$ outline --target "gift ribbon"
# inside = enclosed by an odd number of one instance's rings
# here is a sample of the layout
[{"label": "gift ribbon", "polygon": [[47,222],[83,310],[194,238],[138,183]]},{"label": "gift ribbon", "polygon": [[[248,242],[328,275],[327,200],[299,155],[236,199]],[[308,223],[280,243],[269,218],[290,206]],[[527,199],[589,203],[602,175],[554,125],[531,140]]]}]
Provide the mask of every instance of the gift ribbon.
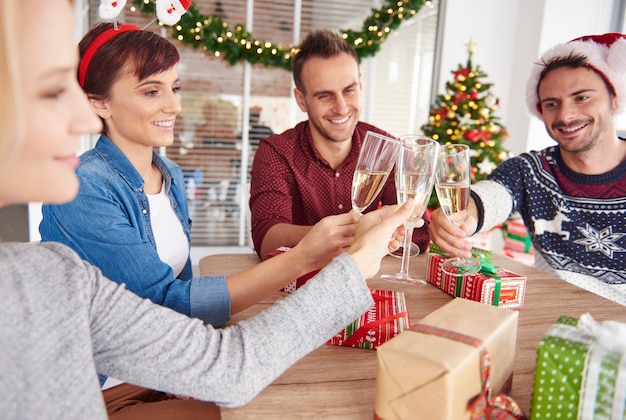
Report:
[{"label": "gift ribbon", "polygon": [[[494,290],[494,294],[492,302],[492,306],[499,306],[499,302],[501,290],[501,278],[496,275],[497,267],[493,265],[493,263],[481,255],[480,260],[481,267],[479,271],[482,274],[492,278],[495,280]],[[463,288],[463,284],[465,276],[456,276],[455,297],[460,297]],[[462,275],[463,272],[463,267],[460,265],[459,270]],[[444,254],[441,254],[447,258],[449,257]]]},{"label": "gift ribbon", "polygon": [[524,252],[528,254],[531,248],[532,242],[529,236],[522,236],[511,233],[507,233],[507,238],[520,242],[524,243]]},{"label": "gift ribbon", "polygon": [[[409,326],[408,321],[408,313],[406,310],[387,317],[381,318],[373,322],[367,323],[359,326],[359,328],[343,342],[343,346],[355,346],[360,340],[364,338],[368,331],[374,329],[383,324],[405,317],[407,318],[407,327]],[[370,288],[370,292],[372,295],[373,300],[380,302],[393,300],[394,296],[381,296],[375,293],[375,289]]]},{"label": "gift ribbon", "polygon": [[491,362],[489,354],[482,340],[456,332],[425,324],[417,324],[411,327],[411,330],[453,340],[476,347],[479,351],[480,360],[481,392],[468,405],[471,420],[503,420],[507,419],[524,420],[527,418],[518,403],[506,394],[499,394],[494,397],[491,396],[492,391],[491,386]]},{"label": "gift ribbon", "polygon": [[501,289],[501,278],[496,275],[497,267],[493,265],[491,261],[486,260],[485,258],[481,257],[480,261],[481,265],[480,273],[489,276],[495,280],[494,291],[494,296],[492,302],[492,306],[498,306],[499,304]]},{"label": "gift ribbon", "polygon": [[[598,390],[602,359],[609,353],[616,353],[621,356],[614,388],[615,392],[612,403],[612,418],[623,418],[625,406],[626,386],[626,324],[613,321],[606,321],[601,324],[594,320],[591,314],[587,313],[582,315],[576,327],[559,324],[559,328],[551,329],[548,334],[559,337],[588,344],[589,348],[586,358],[581,387],[578,414],[579,419],[593,418]],[[580,336],[582,332],[583,337],[572,337],[573,334]]]}]

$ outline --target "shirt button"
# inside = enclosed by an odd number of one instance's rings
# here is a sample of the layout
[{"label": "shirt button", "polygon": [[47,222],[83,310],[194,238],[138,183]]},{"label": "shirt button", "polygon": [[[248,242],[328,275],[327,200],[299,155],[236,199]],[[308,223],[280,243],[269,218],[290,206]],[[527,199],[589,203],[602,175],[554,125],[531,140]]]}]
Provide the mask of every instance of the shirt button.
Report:
[{"label": "shirt button", "polygon": [[335,172],[335,177],[339,177],[340,175],[340,173],[339,172]]},{"label": "shirt button", "polygon": [[338,207],[339,209],[343,209],[343,205],[341,204],[339,204]]},{"label": "shirt button", "polygon": [[143,209],[142,212],[144,215],[147,214],[148,210],[147,212],[147,209]]}]

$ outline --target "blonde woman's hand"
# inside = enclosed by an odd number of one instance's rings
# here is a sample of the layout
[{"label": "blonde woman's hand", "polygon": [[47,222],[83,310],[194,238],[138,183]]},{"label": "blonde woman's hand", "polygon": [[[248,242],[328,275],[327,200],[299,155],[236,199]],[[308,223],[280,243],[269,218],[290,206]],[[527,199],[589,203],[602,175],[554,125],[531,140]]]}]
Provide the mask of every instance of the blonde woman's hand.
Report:
[{"label": "blonde woman's hand", "polygon": [[390,252],[395,251],[403,241],[405,229],[403,224],[412,214],[416,203],[412,199],[402,205],[386,206],[373,212],[367,213],[360,218],[353,243],[348,250],[356,262],[365,279],[372,277],[379,271],[381,259]]}]

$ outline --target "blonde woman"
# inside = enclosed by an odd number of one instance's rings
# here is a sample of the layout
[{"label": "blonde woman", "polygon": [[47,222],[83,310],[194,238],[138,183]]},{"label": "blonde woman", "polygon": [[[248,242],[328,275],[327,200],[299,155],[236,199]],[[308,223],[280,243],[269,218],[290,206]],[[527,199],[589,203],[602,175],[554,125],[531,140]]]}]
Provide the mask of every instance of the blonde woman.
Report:
[{"label": "blonde woman", "polygon": [[[2,289],[0,296],[0,407],[4,418],[106,418],[97,371],[149,388],[185,395],[227,407],[245,404],[293,363],[318,346],[373,304],[364,279],[377,273],[382,256],[399,245],[391,236],[411,213],[413,202],[404,206],[385,208],[361,218],[352,247],[336,258],[303,288],[257,316],[221,331],[138,297],[108,279],[64,245],[53,243],[0,243],[0,266]],[[76,79],[77,56],[73,40],[72,11],[67,0],[3,0],[0,4],[0,127],[0,206],[37,201],[60,203],[73,199],[79,186],[75,173],[80,134],[100,131],[100,121],[91,111]]]}]

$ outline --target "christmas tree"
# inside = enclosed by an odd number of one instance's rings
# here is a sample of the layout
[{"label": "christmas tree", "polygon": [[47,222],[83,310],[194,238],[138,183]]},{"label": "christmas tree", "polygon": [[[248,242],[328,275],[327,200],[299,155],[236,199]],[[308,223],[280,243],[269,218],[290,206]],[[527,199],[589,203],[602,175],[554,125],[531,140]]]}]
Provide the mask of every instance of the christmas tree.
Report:
[{"label": "christmas tree", "polygon": [[[498,107],[498,99],[489,91],[493,84],[482,81],[488,76],[478,66],[474,67],[471,58],[477,44],[470,40],[467,44],[468,57],[466,65],[459,64],[457,71],[452,71],[453,79],[446,83],[446,93],[438,96],[430,111],[429,122],[421,127],[424,134],[443,144],[450,143],[458,143],[467,144],[471,150],[471,177],[473,183],[485,179],[497,165],[509,157],[510,153],[501,144],[508,135],[506,128],[500,123],[499,119],[494,113]],[[433,193],[429,205],[430,209],[438,206],[437,196]]]}]

